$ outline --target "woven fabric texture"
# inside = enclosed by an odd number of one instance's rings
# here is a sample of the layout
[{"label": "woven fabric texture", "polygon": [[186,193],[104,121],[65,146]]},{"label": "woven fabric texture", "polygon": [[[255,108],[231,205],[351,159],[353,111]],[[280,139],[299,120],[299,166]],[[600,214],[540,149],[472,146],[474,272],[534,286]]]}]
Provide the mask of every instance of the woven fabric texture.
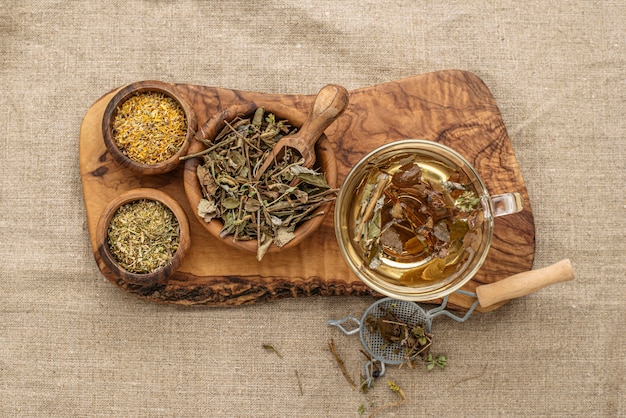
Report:
[{"label": "woven fabric texture", "polygon": [[[620,0],[524,1],[308,1],[288,0],[219,2],[152,0],[97,1],[7,0],[0,10],[0,407],[0,416],[240,417],[363,416],[399,399],[384,382],[389,378],[406,392],[405,403],[381,410],[378,416],[471,417],[522,417],[625,416],[626,253],[626,3]],[[392,368],[366,395],[349,387],[327,346],[331,338],[355,381],[362,372],[364,358],[358,337],[347,337],[327,325],[327,319],[361,315],[374,300],[366,297],[317,297],[283,300],[238,308],[185,308],[154,304],[125,293],[104,278],[95,263],[89,240],[78,159],[79,130],[83,116],[96,100],[110,90],[136,81],[152,79],[280,94],[312,94],[328,83],[339,83],[350,90],[443,69],[463,69],[477,74],[491,90],[500,108],[529,193],[536,226],[536,269],[569,257],[577,278],[514,301],[491,313],[474,315],[463,325],[440,317],[434,321],[436,351],[448,355],[448,367],[431,371]],[[270,343],[283,357],[262,347]]]}]

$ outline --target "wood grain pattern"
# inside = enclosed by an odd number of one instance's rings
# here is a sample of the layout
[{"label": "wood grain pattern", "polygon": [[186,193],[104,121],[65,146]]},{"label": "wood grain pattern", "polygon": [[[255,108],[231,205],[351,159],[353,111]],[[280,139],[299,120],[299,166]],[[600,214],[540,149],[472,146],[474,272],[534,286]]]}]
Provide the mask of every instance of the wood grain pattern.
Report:
[{"label": "wood grain pattern", "polygon": [[[496,102],[485,84],[473,73],[451,70],[420,75],[349,92],[349,105],[343,114],[325,131],[337,158],[339,183],[343,181],[349,170],[363,155],[383,143],[406,138],[421,138],[440,142],[460,152],[475,166],[492,194],[515,191],[522,195],[525,209],[520,213],[496,219],[492,247],[484,266],[464,289],[473,291],[477,285],[495,282],[533,267],[535,232],[532,211],[523,179]],[[124,290],[156,302],[234,306],[288,297],[344,295],[376,295],[352,274],[341,256],[335,239],[332,216],[327,216],[319,230],[304,242],[284,252],[269,254],[259,263],[254,254],[238,251],[209,235],[198,222],[186,200],[182,182],[183,166],[163,175],[143,176],[135,174],[113,162],[104,145],[100,128],[104,109],[114,92],[110,92],[94,103],[85,116],[80,131],[80,164],[84,196],[92,247],[96,250],[95,229],[103,210],[112,199],[126,190],[141,187],[155,187],[174,197],[184,208],[190,221],[191,248],[180,269],[164,283],[151,286],[130,285],[103,267],[101,272],[111,281]],[[233,106],[245,107],[248,103],[284,111],[303,123],[314,99],[314,95],[283,95],[241,91],[205,86],[176,84],[175,88],[193,107],[200,127],[209,119]],[[474,300],[454,293],[449,300],[450,307],[461,310],[467,309]],[[502,305],[497,304],[483,310],[492,310]]]}]

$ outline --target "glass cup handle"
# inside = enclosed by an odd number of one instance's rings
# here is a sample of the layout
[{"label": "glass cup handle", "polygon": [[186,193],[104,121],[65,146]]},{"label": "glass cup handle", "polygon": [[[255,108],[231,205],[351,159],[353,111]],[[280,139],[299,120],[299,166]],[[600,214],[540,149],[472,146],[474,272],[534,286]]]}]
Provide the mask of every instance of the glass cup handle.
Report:
[{"label": "glass cup handle", "polygon": [[496,217],[512,214],[519,212],[523,209],[522,198],[520,194],[516,192],[507,193],[491,196],[492,201],[494,210],[493,216]]}]

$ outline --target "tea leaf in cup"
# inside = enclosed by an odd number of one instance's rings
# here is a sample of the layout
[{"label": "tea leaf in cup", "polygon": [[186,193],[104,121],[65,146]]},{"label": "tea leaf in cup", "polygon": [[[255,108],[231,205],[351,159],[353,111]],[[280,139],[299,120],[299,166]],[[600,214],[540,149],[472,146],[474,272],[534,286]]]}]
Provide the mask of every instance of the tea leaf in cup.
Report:
[{"label": "tea leaf in cup", "polygon": [[454,168],[446,167],[428,157],[402,154],[372,165],[356,190],[354,216],[352,235],[354,245],[362,254],[363,263],[391,280],[412,286],[424,285],[443,280],[456,272],[469,256],[470,247],[474,249],[481,242],[482,212],[480,199],[466,175]]}]

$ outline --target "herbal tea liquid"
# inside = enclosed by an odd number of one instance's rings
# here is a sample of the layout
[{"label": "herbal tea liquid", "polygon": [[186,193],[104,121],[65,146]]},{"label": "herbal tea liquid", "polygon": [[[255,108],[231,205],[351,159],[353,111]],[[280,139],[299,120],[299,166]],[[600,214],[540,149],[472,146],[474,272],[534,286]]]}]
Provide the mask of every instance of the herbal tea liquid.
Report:
[{"label": "herbal tea liquid", "polygon": [[481,240],[483,220],[482,202],[468,176],[454,167],[424,156],[409,155],[399,155],[388,161],[372,166],[357,188],[349,218],[349,227],[352,232],[353,244],[362,258],[364,267],[375,271],[390,283],[407,286],[422,287],[453,279],[466,263],[470,261]]}]

